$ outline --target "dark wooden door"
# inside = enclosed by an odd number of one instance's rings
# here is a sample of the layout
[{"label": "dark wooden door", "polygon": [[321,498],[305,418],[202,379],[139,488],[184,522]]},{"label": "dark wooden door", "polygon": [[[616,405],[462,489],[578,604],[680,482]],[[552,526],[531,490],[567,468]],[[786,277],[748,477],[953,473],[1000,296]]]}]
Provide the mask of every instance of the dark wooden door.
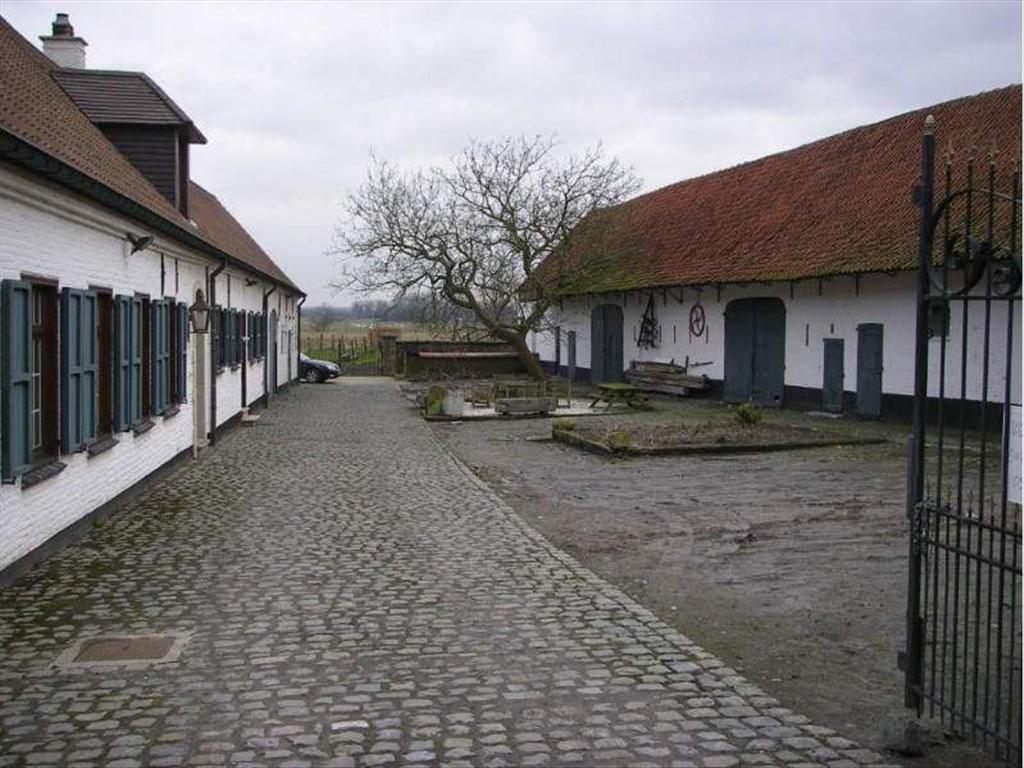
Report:
[{"label": "dark wooden door", "polygon": [[725,323],[724,399],[729,402],[744,402],[750,399],[753,387],[752,377],[753,367],[754,324],[755,320],[753,303],[749,300],[737,300],[729,303],[726,308]]},{"label": "dark wooden door", "polygon": [[591,311],[591,381],[595,383],[622,381],[624,377],[623,354],[623,315],[621,307],[617,305],[600,305]]},{"label": "dark wooden door", "polygon": [[822,408],[826,411],[839,413],[843,410],[844,376],[844,340],[836,338],[824,338],[823,364]]},{"label": "dark wooden door", "polygon": [[762,406],[780,407],[783,401],[785,361],[785,306],[781,300],[772,298],[750,298],[731,301],[726,309],[724,397],[729,402],[753,401]]},{"label": "dark wooden door", "polygon": [[881,414],[883,359],[883,324],[869,323],[858,325],[857,376],[857,385],[856,406],[858,415],[869,418],[879,418]]}]

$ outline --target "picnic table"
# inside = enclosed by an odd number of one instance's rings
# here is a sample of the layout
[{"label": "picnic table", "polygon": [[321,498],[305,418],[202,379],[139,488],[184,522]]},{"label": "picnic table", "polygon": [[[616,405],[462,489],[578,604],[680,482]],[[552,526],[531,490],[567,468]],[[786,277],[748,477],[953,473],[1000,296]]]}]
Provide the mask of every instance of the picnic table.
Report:
[{"label": "picnic table", "polygon": [[633,408],[647,408],[647,396],[638,388],[630,384],[613,382],[614,383],[601,383],[597,386],[599,391],[590,404],[590,408],[594,408],[603,401],[606,408],[610,408],[613,404],[620,403]]}]

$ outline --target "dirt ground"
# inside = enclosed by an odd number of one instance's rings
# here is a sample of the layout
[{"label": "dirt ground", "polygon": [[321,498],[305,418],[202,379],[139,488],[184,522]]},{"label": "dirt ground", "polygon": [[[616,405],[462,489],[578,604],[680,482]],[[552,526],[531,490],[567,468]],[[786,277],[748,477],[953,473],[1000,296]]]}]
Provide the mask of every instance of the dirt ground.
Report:
[{"label": "dirt ground", "polygon": [[[877,749],[884,747],[884,727],[904,717],[902,679],[895,660],[903,642],[906,583],[905,427],[836,419],[827,425],[860,436],[889,436],[891,443],[742,455],[610,458],[590,454],[548,441],[550,420],[435,424],[437,436],[544,535],[786,703]],[[657,398],[655,411],[627,416],[639,424],[680,414],[712,419],[731,418],[722,404]],[[926,757],[903,761],[910,765],[985,765],[988,761],[957,743],[933,749]],[[769,417],[781,423],[821,423],[802,414],[783,412]],[[623,419],[622,414],[585,419]]]}]

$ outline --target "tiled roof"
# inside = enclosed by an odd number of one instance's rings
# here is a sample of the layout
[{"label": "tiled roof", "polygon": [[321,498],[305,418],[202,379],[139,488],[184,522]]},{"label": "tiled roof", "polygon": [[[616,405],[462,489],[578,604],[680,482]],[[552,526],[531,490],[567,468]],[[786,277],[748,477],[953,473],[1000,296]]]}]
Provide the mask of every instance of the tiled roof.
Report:
[{"label": "tiled roof", "polygon": [[[204,210],[203,221],[190,222],[125,158],[58,85],[52,74],[61,70],[10,26],[4,19],[0,19],[0,133],[6,133],[87,178],[119,199],[125,199],[168,225],[171,231],[179,232],[184,243],[190,237],[258,272],[291,287],[296,287],[248,235],[228,237],[223,233],[242,227],[215,201]],[[204,190],[196,197],[211,197]]]},{"label": "tiled roof", "polygon": [[1021,141],[1021,85],[1013,85],[911,112],[741,165],[667,186],[591,216],[582,226],[567,256],[544,263],[540,274],[547,280],[559,280],[565,294],[613,291],[647,287],[786,280],[848,274],[904,270],[914,267],[916,252],[916,211],[911,192],[920,174],[922,132],[927,114],[935,116],[939,160],[950,143],[957,155],[953,166],[962,173],[967,148],[975,145],[982,160],[996,144],[1001,187],[1008,190],[1013,163],[1019,162]]},{"label": "tiled roof", "polygon": [[212,242],[223,250],[233,254],[263,272],[288,285],[293,285],[290,280],[215,196],[193,181],[190,181],[189,196],[189,212],[191,217]]},{"label": "tiled roof", "polygon": [[95,123],[166,125],[183,125],[189,127],[191,143],[206,143],[206,139],[193,124],[191,118],[146,75],[138,72],[70,69],[54,69],[53,76],[82,111]]}]

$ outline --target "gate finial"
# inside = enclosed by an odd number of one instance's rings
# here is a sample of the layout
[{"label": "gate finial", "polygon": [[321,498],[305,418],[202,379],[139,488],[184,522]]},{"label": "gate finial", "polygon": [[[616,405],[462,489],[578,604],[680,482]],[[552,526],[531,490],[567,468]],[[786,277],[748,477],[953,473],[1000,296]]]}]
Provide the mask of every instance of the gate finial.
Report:
[{"label": "gate finial", "polygon": [[924,123],[925,127],[925,134],[929,135],[933,134],[936,122],[933,115],[929,114],[926,118]]}]

